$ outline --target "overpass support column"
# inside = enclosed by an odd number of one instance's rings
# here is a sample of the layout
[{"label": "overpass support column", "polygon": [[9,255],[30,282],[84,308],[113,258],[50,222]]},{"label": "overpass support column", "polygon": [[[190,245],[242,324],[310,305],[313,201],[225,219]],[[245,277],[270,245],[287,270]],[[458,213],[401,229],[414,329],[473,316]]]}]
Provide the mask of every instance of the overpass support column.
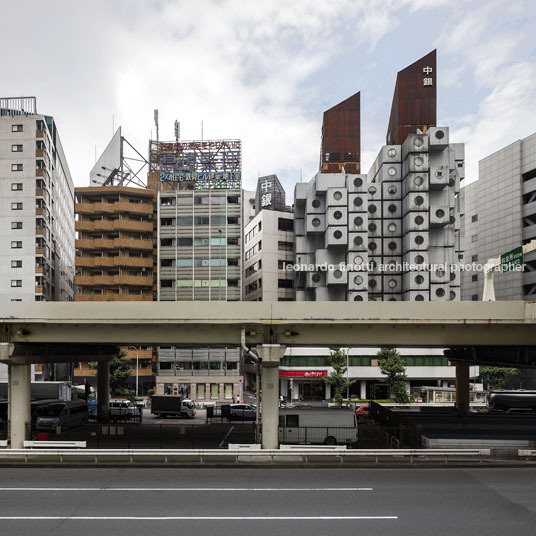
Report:
[{"label": "overpass support column", "polygon": [[105,422],[108,420],[109,412],[110,388],[110,366],[109,361],[103,361],[98,361],[97,380],[97,418],[98,422]]},{"label": "overpass support column", "polygon": [[10,364],[8,372],[9,376],[8,381],[8,385],[9,423],[10,427],[9,431],[10,447],[14,449],[20,449],[24,448],[24,442],[27,438],[28,430],[31,425],[31,365],[24,365]]},{"label": "overpass support column", "polygon": [[470,398],[469,385],[469,365],[457,363],[456,366],[456,405],[458,416],[466,415],[469,411],[469,402]]},{"label": "overpass support column", "polygon": [[257,352],[262,361],[262,374],[261,378],[262,400],[262,449],[278,449],[279,408],[279,366],[281,357],[283,357],[286,347],[278,344],[266,344],[256,348]]}]

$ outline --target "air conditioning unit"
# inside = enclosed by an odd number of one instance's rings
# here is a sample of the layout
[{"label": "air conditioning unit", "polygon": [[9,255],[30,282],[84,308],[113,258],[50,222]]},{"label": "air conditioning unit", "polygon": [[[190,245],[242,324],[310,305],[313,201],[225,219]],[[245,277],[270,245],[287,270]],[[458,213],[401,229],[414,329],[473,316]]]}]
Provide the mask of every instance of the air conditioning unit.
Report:
[{"label": "air conditioning unit", "polygon": [[399,200],[390,200],[388,201],[382,201],[382,210],[383,218],[389,218],[393,219],[397,218],[401,218],[402,214],[402,202]]},{"label": "air conditioning unit", "polygon": [[348,191],[346,187],[342,188],[328,188],[327,191],[326,196],[327,206],[347,206],[348,198]]},{"label": "air conditioning unit", "polygon": [[356,212],[360,213],[367,212],[367,206],[368,197],[367,193],[352,193],[348,195],[348,211],[351,213]]},{"label": "air conditioning unit", "polygon": [[349,213],[348,220],[348,227],[349,231],[356,232],[366,232],[368,228],[368,212],[363,212],[361,213]]},{"label": "air conditioning unit", "polygon": [[347,225],[348,221],[348,210],[346,206],[341,206],[333,207],[329,206],[327,213],[327,225],[330,226],[336,225],[335,226]]},{"label": "air conditioning unit", "polygon": [[351,232],[348,235],[348,251],[367,251],[368,247],[368,232],[355,233]]}]

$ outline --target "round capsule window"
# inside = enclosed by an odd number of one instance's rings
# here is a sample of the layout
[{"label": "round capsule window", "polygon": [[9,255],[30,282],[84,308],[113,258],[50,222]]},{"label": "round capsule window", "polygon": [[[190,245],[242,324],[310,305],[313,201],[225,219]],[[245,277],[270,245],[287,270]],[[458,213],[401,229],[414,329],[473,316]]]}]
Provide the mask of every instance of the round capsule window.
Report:
[{"label": "round capsule window", "polygon": [[450,300],[455,300],[456,298],[456,293],[454,291],[450,291]]},{"label": "round capsule window", "polygon": [[424,263],[424,257],[421,255],[417,255],[415,258],[415,263],[419,265]]},{"label": "round capsule window", "polygon": [[393,251],[397,249],[397,245],[396,242],[392,241],[388,243],[388,246],[389,250]]},{"label": "round capsule window", "polygon": [[363,218],[358,216],[354,218],[354,225],[357,226],[362,226],[363,224]]},{"label": "round capsule window", "polygon": [[424,283],[424,277],[421,275],[417,275],[415,278],[415,280],[416,284],[420,285]]},{"label": "round capsule window", "polygon": [[353,202],[354,206],[359,207],[363,205],[363,199],[360,197],[355,197]]},{"label": "round capsule window", "polygon": [[417,186],[422,186],[424,182],[424,180],[422,176],[418,175],[419,176],[416,176],[414,180],[414,184]]},{"label": "round capsule window", "polygon": [[445,216],[445,211],[441,209],[437,209],[435,213],[436,217],[441,219],[442,218]]},{"label": "round capsule window", "polygon": [[316,199],[315,198],[312,202],[313,209],[314,208],[318,208],[322,205],[321,204],[320,200]]},{"label": "round capsule window", "polygon": [[414,162],[416,166],[422,166],[424,163],[424,159],[422,157],[418,156],[416,158],[415,156]]},{"label": "round capsule window", "polygon": [[441,130],[437,130],[435,133],[435,137],[438,139],[443,139],[445,135],[443,131]]},{"label": "round capsule window", "polygon": [[456,276],[454,272],[451,272],[450,275],[450,281],[453,282],[456,278]]},{"label": "round capsule window", "polygon": [[397,206],[393,204],[390,204],[388,207],[388,212],[392,214],[394,214],[397,210]]},{"label": "round capsule window", "polygon": [[342,212],[340,211],[335,211],[334,213],[334,217],[336,220],[340,220],[342,217]]},{"label": "round capsule window", "polygon": [[342,193],[339,191],[335,191],[333,194],[333,198],[338,201],[342,199]]},{"label": "round capsule window", "polygon": [[445,290],[442,288],[437,288],[435,293],[437,297],[444,297],[445,295]]},{"label": "round capsule window", "polygon": [[376,288],[377,284],[377,281],[373,279],[371,279],[368,284],[370,288]]},{"label": "round capsule window", "polygon": [[387,227],[388,231],[392,233],[396,232],[397,228],[397,225],[394,223],[389,223]]},{"label": "round capsule window", "polygon": [[396,149],[392,148],[390,148],[387,153],[390,158],[393,158],[397,156],[397,152]]},{"label": "round capsule window", "polygon": [[419,294],[415,296],[415,301],[424,301],[424,296]]},{"label": "round capsule window", "polygon": [[397,172],[396,168],[392,167],[389,167],[388,170],[388,175],[391,176],[395,176]]},{"label": "round capsule window", "polygon": [[321,223],[321,220],[318,218],[313,218],[311,222],[312,226],[315,227],[319,227]]},{"label": "round capsule window", "polygon": [[377,209],[376,205],[369,205],[368,210],[368,212],[372,214],[376,213]]},{"label": "round capsule window", "polygon": [[354,282],[356,285],[360,285],[362,284],[364,280],[362,276],[358,275],[354,277]]},{"label": "round capsule window", "polygon": [[422,245],[424,242],[424,237],[420,235],[417,235],[415,238],[415,243],[418,245]]},{"label": "round capsule window", "polygon": [[424,222],[424,217],[420,215],[417,215],[414,220],[416,225],[422,225]]},{"label": "round capsule window", "polygon": [[375,232],[377,229],[377,225],[374,223],[370,223],[368,226],[368,231],[371,232]]},{"label": "round capsule window", "polygon": [[416,137],[414,141],[414,146],[418,148],[423,146],[423,139],[419,137]]},{"label": "round capsule window", "polygon": [[357,188],[361,187],[363,185],[363,181],[360,177],[356,177],[353,182],[354,186]]},{"label": "round capsule window", "polygon": [[390,279],[388,282],[388,284],[389,288],[393,289],[397,287],[398,284],[396,280],[394,279]]},{"label": "round capsule window", "polygon": [[372,186],[370,186],[368,190],[369,194],[374,195],[377,191],[376,187]]},{"label": "round capsule window", "polygon": [[363,297],[359,295],[355,295],[354,297],[354,301],[363,301]]},{"label": "round capsule window", "polygon": [[337,239],[341,239],[342,237],[342,232],[338,230],[336,230],[333,234],[334,238]]},{"label": "round capsule window", "polygon": [[424,204],[424,199],[421,195],[415,197],[414,201],[417,206],[420,206]]},{"label": "round capsule window", "polygon": [[370,242],[368,246],[368,249],[372,251],[375,251],[377,248],[377,244],[374,242]]},{"label": "round capsule window", "polygon": [[443,278],[445,275],[445,271],[441,269],[437,269],[436,272],[436,276],[439,278]]},{"label": "round capsule window", "polygon": [[355,265],[361,265],[364,261],[363,257],[359,255],[356,255],[353,260]]},{"label": "round capsule window", "polygon": [[336,279],[341,279],[343,274],[341,270],[335,270],[333,274]]},{"label": "round capsule window", "polygon": [[390,195],[392,195],[396,194],[398,190],[396,186],[394,185],[390,185],[387,190]]},{"label": "round capsule window", "polygon": [[356,236],[353,241],[356,246],[361,246],[363,243],[363,238],[360,236]]},{"label": "round capsule window", "polygon": [[312,277],[313,282],[317,283],[320,282],[321,278],[322,277],[318,274],[313,274]]}]

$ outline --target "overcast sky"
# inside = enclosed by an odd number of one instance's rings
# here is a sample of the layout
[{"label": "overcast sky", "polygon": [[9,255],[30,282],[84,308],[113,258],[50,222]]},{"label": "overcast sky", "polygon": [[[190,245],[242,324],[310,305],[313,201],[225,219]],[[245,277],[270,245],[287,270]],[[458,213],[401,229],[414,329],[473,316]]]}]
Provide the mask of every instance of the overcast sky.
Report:
[{"label": "overcast sky", "polygon": [[143,1],[139,0],[45,1],[3,2],[0,46],[3,52],[0,96],[37,96],[38,112],[54,115],[76,186],[89,186],[89,171],[111,137],[113,126],[122,126],[124,136],[146,156],[151,132],[154,137],[153,109],[160,110],[160,140],[173,139],[174,119],[181,121],[181,139],[200,139],[202,120],[205,139],[238,138],[243,142],[243,184],[253,189],[258,175],[277,173],[292,199],[294,183],[309,179],[318,168],[322,112],[360,90],[362,170],[367,172],[385,138],[396,73],[436,47],[438,51],[438,125],[451,127],[451,141],[466,143],[466,170],[468,182],[477,178],[477,160],[512,142],[536,131],[536,0],[255,0],[195,0]]}]

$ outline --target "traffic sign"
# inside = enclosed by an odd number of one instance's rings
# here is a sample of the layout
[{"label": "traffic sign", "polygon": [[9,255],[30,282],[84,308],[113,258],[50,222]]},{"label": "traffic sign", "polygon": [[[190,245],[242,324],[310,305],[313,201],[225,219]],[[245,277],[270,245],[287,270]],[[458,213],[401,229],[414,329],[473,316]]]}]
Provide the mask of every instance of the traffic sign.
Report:
[{"label": "traffic sign", "polygon": [[523,265],[523,246],[519,246],[506,253],[501,255],[501,272],[507,272],[513,270]]}]

